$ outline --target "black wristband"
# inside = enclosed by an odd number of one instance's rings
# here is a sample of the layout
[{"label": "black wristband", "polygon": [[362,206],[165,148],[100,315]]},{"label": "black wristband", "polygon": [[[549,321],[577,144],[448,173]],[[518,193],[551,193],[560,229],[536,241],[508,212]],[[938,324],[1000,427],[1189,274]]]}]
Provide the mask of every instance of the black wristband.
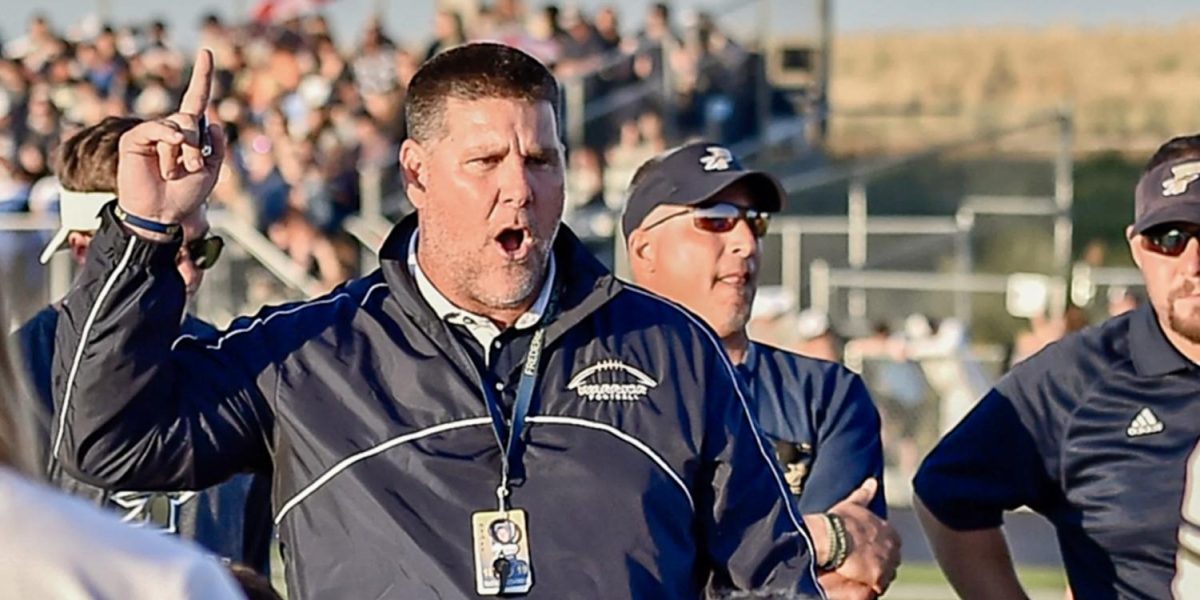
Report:
[{"label": "black wristband", "polygon": [[829,554],[826,561],[818,566],[821,570],[830,571],[838,569],[844,564],[850,552],[848,536],[844,521],[841,516],[831,513],[824,513],[823,516],[826,521],[830,546]]}]

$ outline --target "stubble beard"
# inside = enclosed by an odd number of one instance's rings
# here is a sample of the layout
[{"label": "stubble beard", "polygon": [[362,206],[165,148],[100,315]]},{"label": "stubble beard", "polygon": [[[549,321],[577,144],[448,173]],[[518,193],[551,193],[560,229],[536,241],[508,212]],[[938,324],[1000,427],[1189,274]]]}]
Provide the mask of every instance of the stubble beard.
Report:
[{"label": "stubble beard", "polygon": [[1200,344],[1200,310],[1193,309],[1192,314],[1181,314],[1177,308],[1177,301],[1180,297],[1194,295],[1197,285],[1190,282],[1186,282],[1178,288],[1170,292],[1168,296],[1168,324],[1172,330],[1190,342]]}]

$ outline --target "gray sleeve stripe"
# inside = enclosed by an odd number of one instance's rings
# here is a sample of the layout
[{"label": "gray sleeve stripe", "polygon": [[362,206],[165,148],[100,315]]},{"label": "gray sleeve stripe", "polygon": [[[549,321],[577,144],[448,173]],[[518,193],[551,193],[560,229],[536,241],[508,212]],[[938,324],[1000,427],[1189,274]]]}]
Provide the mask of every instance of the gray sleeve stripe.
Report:
[{"label": "gray sleeve stripe", "polygon": [[536,423],[569,425],[588,428],[603,431],[612,435],[633,446],[648,457],[671,477],[681,489],[693,511],[695,511],[695,505],[689,489],[680,476],[673,471],[663,458],[646,444],[634,437],[608,424],[590,420],[571,417],[540,415],[534,415],[527,418],[531,422]]}]

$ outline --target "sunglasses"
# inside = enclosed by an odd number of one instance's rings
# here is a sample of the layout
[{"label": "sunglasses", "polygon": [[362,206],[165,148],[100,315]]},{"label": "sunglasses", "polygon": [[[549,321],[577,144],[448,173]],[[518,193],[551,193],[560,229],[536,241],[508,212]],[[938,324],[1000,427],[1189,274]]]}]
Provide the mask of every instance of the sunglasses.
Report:
[{"label": "sunglasses", "polygon": [[1170,223],[1153,227],[1140,234],[1144,248],[1157,254],[1172,257],[1180,256],[1186,249],[1190,241],[1194,238],[1200,238],[1200,226],[1174,223]]},{"label": "sunglasses", "polygon": [[770,221],[770,214],[759,210],[741,207],[728,203],[720,203],[701,208],[691,207],[681,211],[667,216],[642,229],[648,230],[674,218],[691,214],[694,227],[702,231],[713,233],[725,233],[733,230],[739,221],[745,221],[756,238],[761,238],[767,233]]},{"label": "sunglasses", "polygon": [[194,240],[183,245],[188,257],[196,268],[200,270],[207,270],[214,266],[220,257],[224,246],[224,240],[219,236],[212,235],[201,239]]}]

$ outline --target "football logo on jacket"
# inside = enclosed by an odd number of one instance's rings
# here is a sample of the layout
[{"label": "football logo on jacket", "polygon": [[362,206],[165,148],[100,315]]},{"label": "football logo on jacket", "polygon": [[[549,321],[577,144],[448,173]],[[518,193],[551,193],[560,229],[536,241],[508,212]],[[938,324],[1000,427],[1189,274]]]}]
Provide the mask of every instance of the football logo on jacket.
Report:
[{"label": "football logo on jacket", "polygon": [[591,365],[576,374],[568,384],[567,389],[576,392],[580,398],[590,401],[636,401],[646,396],[650,390],[657,386],[658,382],[642,371],[619,360],[605,360]]}]

